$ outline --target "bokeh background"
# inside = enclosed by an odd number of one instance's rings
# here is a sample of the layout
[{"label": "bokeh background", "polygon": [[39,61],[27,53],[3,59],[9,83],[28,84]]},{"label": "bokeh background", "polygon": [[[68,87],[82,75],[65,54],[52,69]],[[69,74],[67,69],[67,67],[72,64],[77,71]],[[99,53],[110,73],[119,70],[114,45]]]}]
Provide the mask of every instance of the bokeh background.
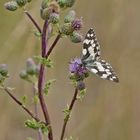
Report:
[{"label": "bokeh background", "polygon": [[[72,135],[79,140],[140,140],[140,85],[140,78],[139,74],[140,70],[140,6],[140,0],[90,0],[78,0],[73,8],[77,12],[77,16],[83,16],[84,22],[83,35],[89,28],[94,27],[96,31],[98,39],[100,43],[102,51],[102,57],[110,63],[112,64],[120,79],[120,83],[118,84],[101,79],[92,74],[86,81],[87,89],[87,94],[82,102],[77,102],[72,114],[72,118],[68,125],[66,134],[68,136]],[[30,57],[39,54],[40,42],[33,34],[35,30],[32,25],[21,9],[16,12],[9,12],[4,9],[3,4],[7,1],[1,0],[0,3],[0,63],[7,63],[10,71],[10,78],[7,84],[15,88],[15,95],[20,98],[24,95],[32,96],[32,87],[27,83],[19,79],[19,71],[25,67],[25,61]],[[68,78],[68,63],[72,58],[80,56],[82,47],[81,44],[73,44],[67,39],[63,39],[58,44],[51,56],[54,63],[55,68],[48,71],[47,79],[57,78],[57,81],[51,89],[51,93],[46,99],[48,106],[54,132],[55,139],[58,140],[60,135],[60,130],[62,126],[63,115],[62,111],[66,104],[70,102],[74,90]],[[0,140],[26,140],[27,137],[35,136],[35,132],[24,127],[24,121],[29,116],[7,96],[4,92],[0,91]],[[41,0],[37,0],[32,2],[31,6],[29,8],[30,13],[36,18],[41,26],[43,23],[39,16],[39,12]],[[50,43],[53,41],[53,38]]]}]

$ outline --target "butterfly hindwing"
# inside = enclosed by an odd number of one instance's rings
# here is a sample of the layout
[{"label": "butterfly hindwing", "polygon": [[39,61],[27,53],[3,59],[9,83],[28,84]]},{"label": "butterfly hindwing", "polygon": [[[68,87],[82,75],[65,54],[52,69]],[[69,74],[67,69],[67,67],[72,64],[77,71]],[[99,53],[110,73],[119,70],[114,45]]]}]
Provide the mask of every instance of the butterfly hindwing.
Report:
[{"label": "butterfly hindwing", "polygon": [[104,79],[110,80],[114,82],[119,82],[119,80],[116,74],[113,69],[109,63],[105,62],[105,60],[101,60],[100,55],[100,46],[97,40],[96,34],[95,33],[93,29],[91,28],[87,33],[85,37],[85,40],[83,41],[82,62],[83,64],[88,70]]},{"label": "butterfly hindwing", "polygon": [[85,40],[83,42],[83,52],[82,50],[83,58],[82,56],[83,61],[86,60],[92,59],[93,60],[98,60],[100,57],[100,46],[97,40],[96,34],[95,33],[93,29],[91,28],[87,33],[85,37]]},{"label": "butterfly hindwing", "polygon": [[106,62],[103,60],[98,60],[100,61],[96,61],[93,63],[88,63],[85,67],[90,71],[93,73],[97,74],[96,75],[100,76],[100,78],[110,80],[115,82],[119,82],[119,80],[116,74],[110,64]]}]

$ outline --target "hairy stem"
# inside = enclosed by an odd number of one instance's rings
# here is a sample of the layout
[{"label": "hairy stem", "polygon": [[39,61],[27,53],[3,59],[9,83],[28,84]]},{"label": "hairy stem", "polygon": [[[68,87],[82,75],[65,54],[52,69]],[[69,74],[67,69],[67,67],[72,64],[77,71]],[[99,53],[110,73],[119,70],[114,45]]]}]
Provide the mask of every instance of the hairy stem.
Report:
[{"label": "hairy stem", "polygon": [[76,100],[77,100],[78,89],[76,87],[75,92],[70,104],[69,109],[70,112],[69,113],[64,120],[64,121],[61,134],[60,140],[63,140],[64,138],[64,136],[67,124],[69,119],[74,105]]},{"label": "hairy stem", "polygon": [[42,32],[41,29],[37,23],[34,19],[30,14],[30,13],[27,12],[29,11],[24,11],[25,13],[29,18],[37,29],[40,33]]},{"label": "hairy stem", "polygon": [[51,46],[48,51],[46,55],[45,56],[47,59],[54,48],[55,46],[58,42],[61,37],[61,33],[59,33]]},{"label": "hairy stem", "polygon": [[36,121],[41,122],[45,124],[47,123],[43,122],[37,117],[28,109],[22,104],[22,102],[13,95],[8,88],[4,87],[3,88],[3,89],[13,100],[27,112],[30,116],[36,120]]},{"label": "hairy stem", "polygon": [[[45,66],[42,64],[41,63],[40,68],[38,83],[38,88],[39,98],[41,106],[44,116],[46,124],[50,127],[50,130],[48,136],[49,140],[53,140],[53,136],[52,131],[50,119],[48,111],[44,98],[43,91],[44,82],[45,72],[44,74],[45,70]],[[48,23],[46,20],[43,27],[42,38],[42,57],[45,57],[47,45],[46,33],[47,31]]]}]

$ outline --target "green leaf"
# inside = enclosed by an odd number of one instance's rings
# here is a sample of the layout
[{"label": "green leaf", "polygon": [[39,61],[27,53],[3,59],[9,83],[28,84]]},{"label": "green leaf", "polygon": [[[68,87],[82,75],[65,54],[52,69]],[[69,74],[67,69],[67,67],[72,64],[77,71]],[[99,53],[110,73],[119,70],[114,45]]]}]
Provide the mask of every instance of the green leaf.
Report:
[{"label": "green leaf", "polygon": [[33,103],[38,104],[39,100],[38,95],[35,95],[33,98]]},{"label": "green leaf", "polygon": [[46,135],[48,135],[49,131],[50,131],[50,127],[45,125],[44,123],[40,122],[38,122],[34,119],[30,119],[29,121],[29,119],[25,121],[25,127],[31,128],[32,129],[37,130],[41,129],[42,133]]},{"label": "green leaf", "polygon": [[27,96],[25,94],[22,98],[22,105],[25,106],[27,102]]},{"label": "green leaf", "polygon": [[64,120],[69,119],[71,111],[70,109],[69,111],[69,106],[68,104],[64,110],[63,109],[64,116]]},{"label": "green leaf", "polygon": [[42,64],[47,67],[49,68],[53,67],[52,62],[49,58],[44,58],[40,56],[36,56],[34,57],[38,62],[38,63]]},{"label": "green leaf", "polygon": [[48,95],[49,90],[51,86],[55,81],[56,83],[56,79],[51,79],[53,80],[49,80],[45,85],[44,91],[45,95]]},{"label": "green leaf", "polygon": [[77,97],[77,99],[81,100],[82,102],[82,100],[85,96],[86,92],[86,89],[82,89],[84,90],[80,90],[80,92]]},{"label": "green leaf", "polygon": [[34,35],[39,38],[43,35],[38,31],[34,31]]}]

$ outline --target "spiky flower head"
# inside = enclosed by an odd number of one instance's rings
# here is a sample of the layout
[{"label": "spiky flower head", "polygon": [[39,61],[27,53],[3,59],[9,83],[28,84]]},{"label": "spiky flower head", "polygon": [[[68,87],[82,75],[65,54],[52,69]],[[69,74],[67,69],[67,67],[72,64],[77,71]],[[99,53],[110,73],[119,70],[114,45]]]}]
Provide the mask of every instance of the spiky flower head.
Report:
[{"label": "spiky flower head", "polygon": [[33,59],[31,58],[29,58],[26,62],[26,68],[27,74],[31,75],[35,75],[36,73],[36,65]]},{"label": "spiky flower head", "polygon": [[61,31],[62,33],[66,35],[68,35],[72,34],[73,30],[74,31],[71,25],[71,23],[66,23],[62,26]]},{"label": "spiky flower head", "polygon": [[77,84],[78,91],[79,89],[80,91],[85,89],[86,87],[84,82],[82,81],[78,81]]},{"label": "spiky flower head", "polygon": [[70,77],[70,79],[77,81],[79,81],[83,80],[88,77],[88,73],[87,69],[83,66],[81,59],[77,58],[76,58],[72,60],[69,65]]},{"label": "spiky flower head", "polygon": [[8,72],[7,65],[5,64],[0,64],[0,73],[1,75],[6,77],[7,75],[8,77]]},{"label": "spiky flower head", "polygon": [[73,6],[76,0],[58,0],[58,3],[61,8],[68,8]]},{"label": "spiky flower head", "polygon": [[64,17],[64,21],[65,23],[69,23],[73,21],[75,18],[76,14],[74,10],[70,10],[68,14]]},{"label": "spiky flower head", "polygon": [[53,24],[57,24],[59,21],[59,17],[60,19],[59,14],[55,13],[52,13],[50,16],[50,22]]},{"label": "spiky flower head", "polygon": [[75,19],[72,21],[72,28],[75,30],[80,30],[81,29],[83,25],[83,21],[82,18],[78,19],[79,18]]},{"label": "spiky flower head", "polygon": [[4,5],[6,9],[10,11],[14,11],[17,10],[18,6],[17,2],[13,1],[8,1],[10,2],[6,2]]},{"label": "spiky flower head", "polygon": [[83,37],[80,33],[76,32],[73,32],[70,36],[71,41],[74,43],[79,43],[83,41]]},{"label": "spiky flower head", "polygon": [[74,4],[76,0],[66,0],[66,7],[72,7]]},{"label": "spiky flower head", "polygon": [[17,4],[21,7],[25,6],[27,2],[27,0],[16,0]]}]

